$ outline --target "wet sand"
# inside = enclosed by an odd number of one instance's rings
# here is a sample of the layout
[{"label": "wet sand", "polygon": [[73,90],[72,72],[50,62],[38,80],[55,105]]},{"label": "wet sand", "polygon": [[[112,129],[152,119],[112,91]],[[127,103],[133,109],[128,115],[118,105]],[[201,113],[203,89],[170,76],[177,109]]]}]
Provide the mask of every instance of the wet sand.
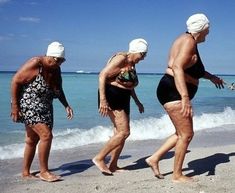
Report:
[{"label": "wet sand", "polygon": [[[150,155],[162,144],[163,140],[127,141],[119,161],[119,166],[124,167],[128,171],[116,173],[112,176],[104,176],[94,165],[91,160],[104,144],[93,144],[67,150],[59,151],[53,151],[50,156],[50,160],[49,165],[52,172],[62,176],[63,180],[58,182],[50,183],[35,179],[26,180],[21,178],[20,173],[23,159],[0,160],[0,179],[1,193],[71,193],[108,193],[112,192],[129,193],[133,192],[138,193],[172,193],[216,193],[218,192],[235,193],[235,185],[234,181],[235,175],[235,130],[223,131],[227,128],[214,128],[196,132],[194,138],[189,147],[183,167],[184,173],[189,176],[193,176],[197,182],[189,183],[174,183],[171,181],[174,156],[174,150],[167,153],[160,162],[160,170],[166,179],[157,179],[153,174],[151,170],[147,165],[144,160]],[[35,157],[32,168],[36,173],[38,169],[38,161]]]}]

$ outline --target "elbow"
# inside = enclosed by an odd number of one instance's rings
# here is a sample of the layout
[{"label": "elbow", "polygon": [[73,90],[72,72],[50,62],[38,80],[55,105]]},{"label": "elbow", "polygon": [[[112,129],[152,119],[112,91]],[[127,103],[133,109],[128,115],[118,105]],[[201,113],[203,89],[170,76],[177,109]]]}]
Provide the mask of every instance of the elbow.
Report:
[{"label": "elbow", "polygon": [[103,76],[104,76],[102,72],[100,72],[99,75],[99,80],[103,78]]},{"label": "elbow", "polygon": [[11,82],[11,89],[18,88],[19,86],[19,84],[15,78],[13,78]]},{"label": "elbow", "polygon": [[176,70],[180,68],[176,65],[174,65],[172,66],[172,70],[173,72],[178,71]]},{"label": "elbow", "polygon": [[175,75],[182,72],[184,73],[184,70],[178,66],[177,65],[173,65],[172,69],[173,75]]},{"label": "elbow", "polygon": [[22,79],[18,76],[16,75],[18,74],[15,74],[12,79],[11,84],[11,86],[21,86],[22,84]]},{"label": "elbow", "polygon": [[102,83],[100,82],[105,82],[106,81],[106,77],[107,77],[106,73],[102,72],[99,74],[99,82]]}]

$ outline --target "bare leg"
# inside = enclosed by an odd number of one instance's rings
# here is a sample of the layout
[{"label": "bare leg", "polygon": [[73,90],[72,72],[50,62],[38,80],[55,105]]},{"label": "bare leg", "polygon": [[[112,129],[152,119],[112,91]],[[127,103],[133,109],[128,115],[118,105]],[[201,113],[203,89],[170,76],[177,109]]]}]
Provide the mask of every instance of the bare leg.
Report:
[{"label": "bare leg", "polygon": [[[117,163],[122,150],[125,144],[125,141],[122,143],[114,149],[112,151],[110,154],[111,154],[111,158],[109,168],[111,172],[119,171],[123,170],[119,167],[118,167]],[[114,126],[114,134],[118,133],[117,132],[117,130]]]},{"label": "bare leg", "polygon": [[22,177],[27,178],[31,178],[35,176],[30,173],[30,168],[35,155],[36,147],[39,140],[39,138],[38,136],[30,127],[26,126],[25,144],[24,156],[23,163]]},{"label": "bare leg", "polygon": [[172,134],[161,147],[151,156],[145,160],[148,165],[150,166],[154,173],[155,177],[160,178],[158,179],[162,179],[164,178],[162,174],[160,173],[159,168],[159,162],[162,156],[165,154],[176,145],[176,144],[178,137],[176,134]]},{"label": "bare leg", "polygon": [[57,176],[49,172],[48,166],[48,162],[51,146],[52,139],[53,137],[51,129],[46,125],[41,123],[35,124],[32,128],[38,135],[40,139],[40,141],[38,147],[38,152],[40,167],[40,178],[45,181],[51,182],[56,181],[61,177],[59,176]]},{"label": "bare leg", "polygon": [[182,169],[183,163],[188,146],[192,138],[194,133],[193,130],[193,124],[192,117],[183,117],[181,113],[180,112],[181,108],[181,104],[180,102],[177,102],[173,103],[168,103],[168,105],[164,105],[176,129],[176,134],[177,132],[178,137],[175,148],[175,157],[173,173],[173,178],[172,178],[174,182],[183,182],[192,181],[192,178],[186,176],[182,174]]},{"label": "bare leg", "polygon": [[118,167],[117,163],[120,155],[125,143],[125,141],[123,142],[116,148],[111,152],[111,158],[109,168],[111,172],[114,172],[118,170],[122,170],[120,169],[122,168]]},{"label": "bare leg", "polygon": [[115,111],[110,111],[109,115],[112,122],[113,122],[115,129],[116,127],[116,132],[114,132],[114,134],[104,146],[100,151],[93,159],[94,164],[95,164],[102,173],[108,174],[112,174],[112,173],[105,163],[105,157],[114,150],[115,150],[112,155],[112,161],[113,159],[112,163],[111,161],[112,167],[115,167],[114,163],[118,161],[117,160],[120,154],[126,139],[129,135],[130,130],[129,127],[129,116],[122,110],[113,110]]}]

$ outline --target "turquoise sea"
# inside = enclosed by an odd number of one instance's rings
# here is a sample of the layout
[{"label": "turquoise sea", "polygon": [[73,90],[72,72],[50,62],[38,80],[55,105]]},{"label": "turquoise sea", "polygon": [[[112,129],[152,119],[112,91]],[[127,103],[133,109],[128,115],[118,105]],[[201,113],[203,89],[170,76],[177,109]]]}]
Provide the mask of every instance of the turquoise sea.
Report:
[{"label": "turquoise sea", "polygon": [[[108,118],[104,118],[99,115],[97,109],[97,96],[98,74],[80,73],[63,73],[63,87],[68,100],[74,111],[74,116],[73,120],[67,120],[64,108],[56,99],[54,102],[54,116],[55,122],[53,131],[54,135],[52,150],[65,149],[72,148],[93,143],[105,142],[112,134],[112,126]],[[156,87],[162,75],[156,74],[140,74],[139,79],[140,83],[136,90],[138,97],[145,106],[145,110],[144,114],[139,114],[138,110],[132,100],[131,107],[131,134],[128,140],[162,139],[173,133],[174,129],[169,119],[156,97]],[[194,127],[195,131],[208,129],[218,127],[224,130],[229,129],[235,129],[235,90],[223,89],[217,89],[209,81],[201,79],[198,92],[196,96],[192,101],[194,110]],[[23,156],[24,142],[24,125],[20,123],[12,123],[10,116],[10,85],[11,79],[14,74],[13,72],[0,72],[0,94],[0,160],[16,158]],[[235,75],[220,75],[224,80],[229,83],[235,82]]]}]

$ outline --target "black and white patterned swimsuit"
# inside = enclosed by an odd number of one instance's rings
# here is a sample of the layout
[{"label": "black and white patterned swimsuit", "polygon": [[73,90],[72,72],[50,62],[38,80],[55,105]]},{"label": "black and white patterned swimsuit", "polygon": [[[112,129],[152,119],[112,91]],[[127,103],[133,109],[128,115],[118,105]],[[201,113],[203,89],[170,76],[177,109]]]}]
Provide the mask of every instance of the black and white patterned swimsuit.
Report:
[{"label": "black and white patterned swimsuit", "polygon": [[24,86],[20,96],[20,108],[22,115],[22,122],[26,124],[27,125],[34,125],[38,123],[45,123],[48,127],[52,129],[53,125],[53,107],[52,105],[54,93],[53,91],[48,85],[45,81],[43,76],[42,75],[42,68],[40,68],[39,73],[34,80],[30,83]]}]

